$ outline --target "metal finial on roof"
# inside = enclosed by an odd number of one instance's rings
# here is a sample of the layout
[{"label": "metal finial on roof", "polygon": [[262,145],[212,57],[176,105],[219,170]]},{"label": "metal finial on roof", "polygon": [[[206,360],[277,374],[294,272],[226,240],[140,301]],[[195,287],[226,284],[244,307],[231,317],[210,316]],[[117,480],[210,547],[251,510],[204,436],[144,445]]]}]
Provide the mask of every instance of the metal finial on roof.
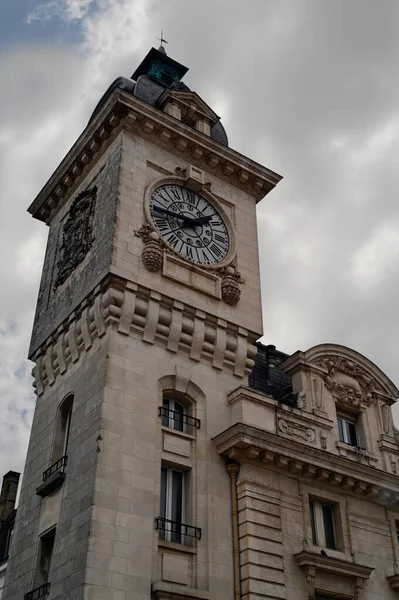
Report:
[{"label": "metal finial on roof", "polygon": [[165,43],[167,44],[168,42],[163,37],[163,30],[161,30],[161,38],[155,38],[161,42],[161,43],[158,49],[160,51],[166,54],[166,51],[163,45]]}]

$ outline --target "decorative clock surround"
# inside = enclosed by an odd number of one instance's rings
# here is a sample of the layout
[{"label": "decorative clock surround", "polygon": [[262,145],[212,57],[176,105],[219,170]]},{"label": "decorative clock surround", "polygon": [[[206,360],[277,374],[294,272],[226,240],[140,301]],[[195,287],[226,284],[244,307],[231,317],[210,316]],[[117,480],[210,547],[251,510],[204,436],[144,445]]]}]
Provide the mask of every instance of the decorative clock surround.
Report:
[{"label": "decorative clock surround", "polygon": [[203,196],[182,185],[174,184],[165,184],[156,188],[151,194],[149,210],[152,222],[164,241],[175,252],[185,259],[202,266],[217,265],[225,259],[229,252],[230,246],[230,238],[228,230],[223,218],[217,209]]},{"label": "decorative clock surround", "polygon": [[199,269],[214,273],[220,280],[220,297],[232,307],[238,303],[241,293],[239,284],[244,282],[236,269],[234,228],[228,216],[210,192],[210,183],[204,183],[203,173],[197,169],[193,179],[191,167],[187,178],[187,169],[176,168],[176,177],[163,178],[152,184],[147,191],[144,206],[147,220],[136,234],[143,239],[145,244],[142,253],[142,259],[145,266],[149,271],[154,272],[161,270],[164,263],[164,252],[179,256],[190,269]]},{"label": "decorative clock surround", "polygon": [[54,287],[60,286],[83,260],[91,248],[93,240],[93,222],[96,200],[97,188],[95,187],[90,190],[82,191],[76,198],[72,204],[65,222],[63,226],[62,243],[60,250],[60,258],[57,263],[58,272]]}]

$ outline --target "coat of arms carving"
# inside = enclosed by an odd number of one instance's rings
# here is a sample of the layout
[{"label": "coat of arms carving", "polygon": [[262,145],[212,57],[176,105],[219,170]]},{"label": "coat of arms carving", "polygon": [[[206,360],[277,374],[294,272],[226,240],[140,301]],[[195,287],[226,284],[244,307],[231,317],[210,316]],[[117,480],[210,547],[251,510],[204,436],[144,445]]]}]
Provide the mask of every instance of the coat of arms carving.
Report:
[{"label": "coat of arms carving", "polygon": [[97,187],[79,194],[71,205],[67,218],[63,226],[62,242],[60,250],[60,258],[57,263],[58,272],[54,287],[60,286],[70,275],[86,256],[92,245],[93,241],[93,222],[96,199]]}]

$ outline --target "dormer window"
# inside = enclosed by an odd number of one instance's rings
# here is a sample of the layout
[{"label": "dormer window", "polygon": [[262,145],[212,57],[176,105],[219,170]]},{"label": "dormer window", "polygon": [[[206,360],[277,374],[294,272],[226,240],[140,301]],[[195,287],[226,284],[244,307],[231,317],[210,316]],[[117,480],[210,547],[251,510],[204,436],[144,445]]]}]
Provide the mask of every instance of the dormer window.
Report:
[{"label": "dormer window", "polygon": [[338,413],[337,415],[338,433],[339,441],[348,445],[356,447],[360,446],[359,440],[359,436],[358,425],[356,417],[352,415],[347,415],[343,413]]}]

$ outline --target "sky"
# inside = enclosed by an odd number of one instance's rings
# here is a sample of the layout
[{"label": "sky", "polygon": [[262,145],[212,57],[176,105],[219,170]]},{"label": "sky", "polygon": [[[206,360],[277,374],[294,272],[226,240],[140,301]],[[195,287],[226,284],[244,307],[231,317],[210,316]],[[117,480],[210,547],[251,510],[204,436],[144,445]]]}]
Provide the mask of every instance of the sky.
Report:
[{"label": "sky", "polygon": [[163,29],[169,55],[191,69],[183,80],[222,117],[231,147],[284,176],[283,181],[259,204],[258,215],[265,341],[290,354],[323,342],[347,345],[371,359],[399,386],[398,362],[399,224],[399,76],[399,3],[395,0],[333,0],[167,0],[1,0],[0,5],[0,385],[0,474],[23,468],[35,402],[31,376],[32,364],[26,359],[47,235],[47,226],[32,219],[25,211],[86,125],[94,106],[112,81],[120,75],[130,77]]}]

